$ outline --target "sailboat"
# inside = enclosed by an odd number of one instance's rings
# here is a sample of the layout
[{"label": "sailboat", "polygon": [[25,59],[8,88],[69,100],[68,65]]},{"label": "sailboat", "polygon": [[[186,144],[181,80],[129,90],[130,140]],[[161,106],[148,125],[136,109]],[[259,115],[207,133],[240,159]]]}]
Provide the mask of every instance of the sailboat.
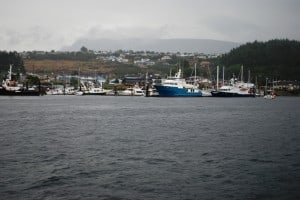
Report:
[{"label": "sailboat", "polygon": [[272,89],[268,89],[268,78],[266,78],[266,82],[265,91],[264,99],[275,99],[276,96],[274,90],[273,91],[274,86],[274,82],[273,80],[273,85]]},{"label": "sailboat", "polygon": [[249,80],[246,84],[243,80],[243,66],[241,66],[241,80],[239,81],[237,81],[237,79],[234,75],[230,80],[230,81],[229,85],[224,85],[218,89],[218,75],[219,71],[218,68],[220,67],[217,67],[217,89],[216,91],[212,91],[211,93],[213,97],[255,97],[255,85],[252,83],[250,83],[250,77]]}]

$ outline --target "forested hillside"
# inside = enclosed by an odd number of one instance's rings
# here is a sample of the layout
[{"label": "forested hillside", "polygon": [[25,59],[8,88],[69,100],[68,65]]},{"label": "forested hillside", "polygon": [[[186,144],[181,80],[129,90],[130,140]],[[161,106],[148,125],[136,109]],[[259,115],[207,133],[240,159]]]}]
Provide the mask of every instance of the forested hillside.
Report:
[{"label": "forested hillside", "polygon": [[7,72],[9,69],[10,64],[13,65],[13,72],[18,73],[25,73],[25,70],[23,60],[21,56],[16,52],[12,52],[0,51],[0,73],[3,74],[7,73]]},{"label": "forested hillside", "polygon": [[226,66],[227,72],[232,72],[237,71],[242,64],[245,70],[250,69],[253,76],[273,78],[279,80],[300,80],[300,41],[282,40],[271,40],[267,42],[260,42],[256,41],[252,43],[247,43],[237,48],[232,49],[230,52],[224,55],[220,59],[220,64]]}]

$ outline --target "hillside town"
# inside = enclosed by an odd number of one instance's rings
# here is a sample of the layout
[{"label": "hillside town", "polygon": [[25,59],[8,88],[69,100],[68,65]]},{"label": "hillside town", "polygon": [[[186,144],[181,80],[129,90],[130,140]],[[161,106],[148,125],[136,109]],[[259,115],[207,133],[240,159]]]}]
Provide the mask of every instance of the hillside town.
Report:
[{"label": "hillside town", "polygon": [[[64,51],[42,51],[2,52],[3,61],[15,59],[14,63],[1,64],[1,75],[4,81],[11,64],[10,77],[14,77],[27,88],[29,86],[37,88],[38,87],[46,93],[53,94],[55,90],[59,90],[58,94],[69,94],[82,89],[86,91],[90,91],[95,88],[106,90],[105,94],[117,94],[117,91],[123,91],[129,88],[139,88],[145,92],[147,84],[152,89],[157,88],[167,80],[166,84],[172,86],[176,85],[191,91],[201,90],[201,96],[205,95],[209,96],[213,90],[222,90],[226,91],[234,85],[238,88],[243,88],[245,84],[236,85],[237,81],[244,83],[252,84],[249,88],[241,89],[252,95],[255,91],[259,96],[269,90],[275,91],[279,95],[295,95],[299,93],[298,68],[294,68],[297,61],[297,57],[293,57],[294,51],[285,56],[280,56],[279,48],[282,44],[287,50],[289,46],[296,45],[294,41],[278,40],[273,40],[266,43],[261,43],[255,42],[251,44],[246,44],[225,54],[212,54],[180,52],[165,52],[143,51],[124,50],[110,51],[99,51],[91,50],[83,46],[77,51],[70,52]],[[258,49],[265,48],[265,53],[270,55],[264,58],[258,53]],[[172,81],[180,79],[180,83]]]}]

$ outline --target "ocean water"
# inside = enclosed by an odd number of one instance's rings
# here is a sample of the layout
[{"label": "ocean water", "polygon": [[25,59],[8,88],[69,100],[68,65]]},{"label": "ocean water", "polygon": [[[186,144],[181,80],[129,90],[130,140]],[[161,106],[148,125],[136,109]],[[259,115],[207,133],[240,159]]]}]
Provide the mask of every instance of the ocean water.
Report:
[{"label": "ocean water", "polygon": [[40,97],[0,97],[0,199],[147,199],[169,200],[192,199],[300,199],[300,97],[279,97],[274,100],[266,100],[262,98],[155,98],[133,97],[79,96],[44,96]]}]

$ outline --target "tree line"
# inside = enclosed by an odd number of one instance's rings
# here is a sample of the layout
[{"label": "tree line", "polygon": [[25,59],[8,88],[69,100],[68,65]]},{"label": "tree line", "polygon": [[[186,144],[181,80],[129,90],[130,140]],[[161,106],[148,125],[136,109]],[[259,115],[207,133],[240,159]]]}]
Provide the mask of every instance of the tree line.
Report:
[{"label": "tree line", "polygon": [[23,59],[20,54],[15,51],[13,52],[0,51],[0,73],[3,74],[7,73],[8,69],[9,71],[9,66],[12,65],[13,67],[13,72],[18,73],[25,73],[25,69]]},{"label": "tree line", "polygon": [[243,65],[245,70],[251,70],[251,75],[263,78],[267,77],[271,79],[284,80],[300,80],[300,42],[298,41],[283,39],[277,39],[265,42],[261,42],[255,41],[251,43],[247,43],[231,50],[230,52],[221,56],[218,62],[222,65],[226,66],[226,70],[229,72],[233,72],[239,70],[240,66]]}]

